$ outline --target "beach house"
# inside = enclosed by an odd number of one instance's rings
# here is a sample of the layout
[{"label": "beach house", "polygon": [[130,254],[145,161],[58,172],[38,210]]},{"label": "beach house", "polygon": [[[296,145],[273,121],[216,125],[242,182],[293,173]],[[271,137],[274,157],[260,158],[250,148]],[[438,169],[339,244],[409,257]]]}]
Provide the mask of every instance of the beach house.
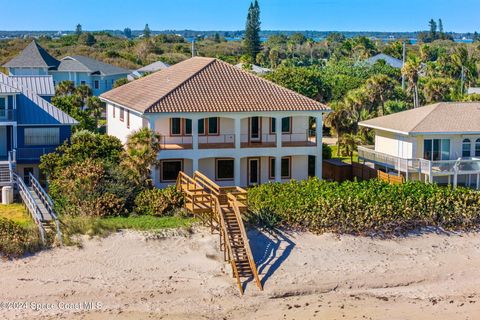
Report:
[{"label": "beach house", "polygon": [[54,87],[61,81],[68,80],[73,82],[75,86],[84,85],[88,85],[92,90],[93,95],[97,96],[106,91],[112,89],[114,82],[121,78],[126,78],[130,71],[87,57],[78,55],[65,57],[60,60],[58,60],[51,55],[34,40],[21,52],[15,57],[3,65],[8,71],[9,75],[14,76],[47,75],[52,75]]},{"label": "beach house", "polygon": [[360,122],[360,126],[373,129],[375,133],[375,146],[358,146],[358,154],[359,160],[385,171],[395,172],[404,176],[407,180],[411,179],[437,183],[470,186],[478,189],[480,185],[480,103],[476,102],[466,103],[453,102],[449,103],[438,103]]},{"label": "beach house", "polygon": [[200,57],[194,57],[105,93],[99,97],[107,104],[108,133],[126,142],[128,135],[141,128],[148,127],[161,135],[161,150],[158,154],[159,166],[154,170],[153,179],[156,186],[161,187],[174,183],[180,170],[190,174],[198,170],[221,185],[247,186],[272,181],[286,181],[290,179],[306,179],[309,175],[321,177],[322,145],[322,115],[330,110],[327,106],[217,59]]},{"label": "beach house", "polygon": [[28,180],[29,173],[42,180],[41,174],[38,168],[41,156],[52,151],[70,137],[71,127],[78,122],[54,106],[47,100],[54,95],[54,89],[52,76],[39,75],[31,76],[10,76],[0,73],[0,187],[11,184],[10,167],[14,168],[20,176]]}]

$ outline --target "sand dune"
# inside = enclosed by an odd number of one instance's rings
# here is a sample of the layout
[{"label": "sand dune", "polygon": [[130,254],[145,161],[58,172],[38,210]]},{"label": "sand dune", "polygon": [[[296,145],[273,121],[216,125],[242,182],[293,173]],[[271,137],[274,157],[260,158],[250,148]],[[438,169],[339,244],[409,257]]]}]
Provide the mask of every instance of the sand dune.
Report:
[{"label": "sand dune", "polygon": [[241,297],[218,248],[218,235],[211,235],[204,229],[193,234],[162,237],[134,232],[121,232],[104,239],[83,239],[83,248],[70,247],[58,248],[19,260],[1,262],[0,283],[0,302],[29,302],[18,309],[3,308],[0,312],[2,318],[13,319],[347,319],[480,319],[480,234],[442,234],[428,233],[387,240],[328,234],[318,236],[307,233],[286,233],[270,234],[253,231],[249,234],[265,290],[261,293],[252,282],[247,283],[245,295]]}]

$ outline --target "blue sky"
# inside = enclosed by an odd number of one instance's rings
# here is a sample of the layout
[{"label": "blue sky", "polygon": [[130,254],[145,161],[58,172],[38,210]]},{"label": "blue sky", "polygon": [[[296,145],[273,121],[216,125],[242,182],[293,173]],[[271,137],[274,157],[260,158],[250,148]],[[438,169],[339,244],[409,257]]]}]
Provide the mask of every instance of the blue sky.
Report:
[{"label": "blue sky", "polygon": [[[250,0],[74,0],[0,0],[0,30],[73,30],[76,23],[81,23],[84,30],[122,29],[128,26],[132,29],[142,29],[148,22],[152,30],[178,29],[211,30],[240,30],[244,28],[245,17]],[[467,32],[476,30],[480,32],[480,0],[302,0],[260,0],[262,29],[275,30],[321,30],[358,31],[414,31],[427,29],[427,21],[431,18],[442,18],[447,31]]]}]

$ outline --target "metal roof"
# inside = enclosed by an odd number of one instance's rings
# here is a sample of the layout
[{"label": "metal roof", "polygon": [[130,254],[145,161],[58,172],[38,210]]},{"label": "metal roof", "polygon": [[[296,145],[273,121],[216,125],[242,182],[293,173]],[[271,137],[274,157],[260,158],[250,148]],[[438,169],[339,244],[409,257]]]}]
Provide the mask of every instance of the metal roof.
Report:
[{"label": "metal roof", "polygon": [[1,84],[15,88],[21,92],[26,105],[36,106],[36,108],[29,108],[27,111],[26,108],[19,108],[19,117],[18,121],[22,123],[35,124],[52,124],[52,118],[59,124],[74,125],[78,123],[76,120],[41,97],[36,93],[13,78],[6,75],[0,72],[0,82]]},{"label": "metal roof", "polygon": [[157,61],[155,62],[143,67],[136,70],[137,71],[141,73],[145,73],[150,72],[152,73],[170,67],[170,65],[161,61]]},{"label": "metal roof", "polygon": [[380,60],[384,60],[387,64],[395,68],[402,68],[403,66],[403,61],[394,57],[381,53],[380,53],[366,60],[367,63],[372,65],[376,63],[376,62]]},{"label": "metal roof", "polygon": [[15,57],[3,65],[3,67],[10,68],[21,67],[44,68],[56,68],[60,62],[52,56],[34,40],[30,44]]},{"label": "metal roof", "polygon": [[28,88],[38,95],[43,96],[55,96],[55,89],[52,76],[48,75],[49,76],[10,76],[10,78],[14,79],[24,87]]}]

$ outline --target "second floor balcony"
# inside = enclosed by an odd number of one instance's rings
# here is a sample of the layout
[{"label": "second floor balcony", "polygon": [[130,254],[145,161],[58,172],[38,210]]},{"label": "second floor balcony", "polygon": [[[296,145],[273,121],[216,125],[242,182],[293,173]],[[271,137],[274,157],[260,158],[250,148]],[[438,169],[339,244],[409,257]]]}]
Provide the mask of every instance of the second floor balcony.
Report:
[{"label": "second floor balcony", "polygon": [[17,117],[16,116],[17,114],[16,109],[0,109],[0,122],[12,122],[16,121]]}]

